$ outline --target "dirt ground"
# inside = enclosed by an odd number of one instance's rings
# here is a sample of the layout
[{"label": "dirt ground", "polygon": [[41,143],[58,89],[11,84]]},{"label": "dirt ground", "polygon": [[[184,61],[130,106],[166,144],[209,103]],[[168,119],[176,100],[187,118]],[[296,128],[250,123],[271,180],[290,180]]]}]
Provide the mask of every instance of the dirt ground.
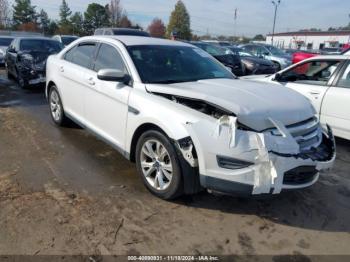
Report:
[{"label": "dirt ground", "polygon": [[259,199],[216,196],[206,193],[184,197],[174,202],[166,202],[152,196],[143,186],[134,166],[110,147],[78,127],[59,129],[51,122],[42,89],[21,91],[1,74],[0,79],[0,255],[54,255],[163,254],[185,255],[211,254],[215,255],[236,254],[261,254],[277,256],[282,254],[313,255],[350,255],[350,142],[337,139],[337,160],[332,173],[322,175],[319,182],[311,188],[295,192],[286,192],[281,195]]}]

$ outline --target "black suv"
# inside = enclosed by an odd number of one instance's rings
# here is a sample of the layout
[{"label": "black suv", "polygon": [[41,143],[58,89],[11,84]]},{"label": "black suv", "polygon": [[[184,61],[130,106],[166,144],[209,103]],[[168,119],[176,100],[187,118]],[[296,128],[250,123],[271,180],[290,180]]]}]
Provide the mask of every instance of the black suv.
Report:
[{"label": "black suv", "polygon": [[230,50],[226,48],[210,44],[203,42],[190,42],[190,44],[194,45],[202,49],[211,55],[224,65],[229,68],[231,69],[232,73],[233,73],[237,76],[243,76],[244,74],[244,67],[239,56],[240,55],[235,54]]},{"label": "black suv", "polygon": [[46,82],[45,76],[46,74],[46,62],[48,57],[53,54],[59,53],[62,49],[61,43],[55,40],[49,38],[33,37],[21,37],[13,40],[6,53],[5,60],[8,78],[14,78],[22,88],[33,85],[41,84]]},{"label": "black suv", "polygon": [[126,35],[137,36],[150,37],[150,34],[144,31],[138,29],[122,28],[98,28],[100,29],[96,29],[94,35]]}]

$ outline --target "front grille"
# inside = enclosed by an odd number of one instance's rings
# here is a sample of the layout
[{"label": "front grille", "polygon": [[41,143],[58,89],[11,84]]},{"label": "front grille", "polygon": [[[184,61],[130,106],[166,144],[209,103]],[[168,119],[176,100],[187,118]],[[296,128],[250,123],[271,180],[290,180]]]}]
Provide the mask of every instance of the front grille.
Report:
[{"label": "front grille", "polygon": [[[322,134],[320,126],[318,119],[315,117],[296,124],[290,125],[286,127],[290,133],[295,139],[299,145],[300,147],[301,152],[306,151],[314,147],[318,147],[320,144],[322,140]],[[272,134],[277,136],[282,134],[276,129],[274,129],[273,131],[272,129]]]},{"label": "front grille", "polygon": [[315,178],[318,172],[316,168],[313,166],[302,166],[288,171],[284,174],[283,183],[283,184],[288,185],[300,185],[312,182]]}]

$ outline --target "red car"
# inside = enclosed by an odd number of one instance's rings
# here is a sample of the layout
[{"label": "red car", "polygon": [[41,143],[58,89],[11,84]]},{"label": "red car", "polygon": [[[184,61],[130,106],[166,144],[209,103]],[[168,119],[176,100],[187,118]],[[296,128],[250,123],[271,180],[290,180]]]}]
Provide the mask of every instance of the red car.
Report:
[{"label": "red car", "polygon": [[306,59],[319,55],[320,54],[314,53],[303,51],[299,51],[301,52],[297,52],[293,54],[292,59],[292,63],[295,64]]}]

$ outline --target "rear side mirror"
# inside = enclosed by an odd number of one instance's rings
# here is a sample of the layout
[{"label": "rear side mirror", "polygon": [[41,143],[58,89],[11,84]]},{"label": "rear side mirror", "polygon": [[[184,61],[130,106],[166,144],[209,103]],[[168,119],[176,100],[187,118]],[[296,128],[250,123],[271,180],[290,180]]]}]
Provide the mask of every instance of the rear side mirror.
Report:
[{"label": "rear side mirror", "polygon": [[122,70],[112,69],[100,69],[97,74],[97,78],[100,80],[106,81],[117,82],[121,82],[125,84],[129,84],[131,77],[127,74],[121,71]]}]

